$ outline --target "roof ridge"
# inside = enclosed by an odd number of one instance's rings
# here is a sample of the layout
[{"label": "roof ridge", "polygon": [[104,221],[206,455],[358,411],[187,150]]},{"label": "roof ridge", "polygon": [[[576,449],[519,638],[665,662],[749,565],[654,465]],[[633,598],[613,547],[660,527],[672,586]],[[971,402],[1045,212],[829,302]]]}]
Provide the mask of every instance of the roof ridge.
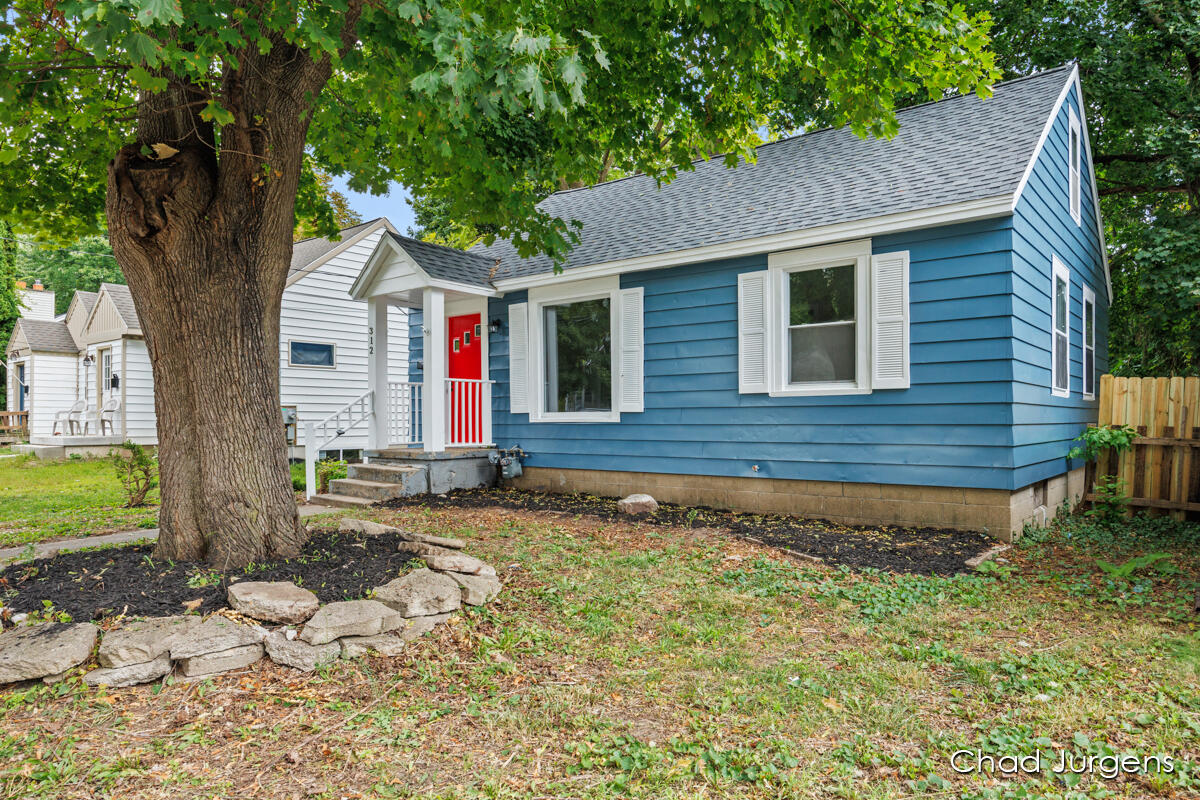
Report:
[{"label": "roof ridge", "polygon": [[389,231],[391,236],[401,241],[412,242],[424,246],[429,246],[487,261],[494,261],[494,259],[471,251],[462,249],[448,245],[427,241],[404,235],[394,231]]},{"label": "roof ridge", "polygon": [[[1071,60],[1061,65],[1029,74],[996,82],[992,87],[1008,86],[1030,80],[1047,76],[1074,67],[1078,60]],[[551,198],[611,185],[637,178],[655,178],[648,173],[640,172],[634,174],[590,185],[559,190],[547,196],[546,200]],[[782,137],[754,146],[754,151],[827,132],[843,130],[846,126],[832,126],[832,125]],[[970,97],[974,94],[957,93],[948,96],[897,109],[897,115],[910,111],[951,101]],[[725,157],[730,152],[723,152],[705,158],[701,157],[688,162],[689,166],[709,163]],[[684,169],[682,164],[677,169]]]}]

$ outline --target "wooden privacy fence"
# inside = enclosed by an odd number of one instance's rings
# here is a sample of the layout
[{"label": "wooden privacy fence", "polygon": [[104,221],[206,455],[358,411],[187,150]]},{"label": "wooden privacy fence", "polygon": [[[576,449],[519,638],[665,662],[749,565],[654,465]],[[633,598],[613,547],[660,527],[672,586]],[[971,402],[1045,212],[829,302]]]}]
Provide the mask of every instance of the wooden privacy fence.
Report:
[{"label": "wooden privacy fence", "polygon": [[[1160,510],[1182,520],[1188,512],[1200,512],[1200,426],[1200,377],[1123,378],[1105,374],[1100,379],[1098,425],[1130,425],[1139,433],[1130,449],[1120,454],[1102,452],[1094,464],[1089,464],[1086,485],[1094,488],[1097,476],[1111,475],[1123,482],[1123,491],[1130,499],[1129,506]],[[1096,496],[1090,493],[1086,499],[1093,500]]]}]

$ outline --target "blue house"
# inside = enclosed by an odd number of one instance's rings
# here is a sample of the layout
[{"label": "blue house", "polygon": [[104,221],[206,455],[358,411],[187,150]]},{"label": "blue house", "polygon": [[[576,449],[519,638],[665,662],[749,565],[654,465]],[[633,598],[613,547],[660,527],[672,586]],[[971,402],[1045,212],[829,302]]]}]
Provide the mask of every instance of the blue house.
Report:
[{"label": "blue house", "polygon": [[371,394],[363,403],[378,461],[418,448],[428,458],[451,458],[463,448],[520,445],[528,454],[518,486],[613,495],[645,490],[660,500],[825,518],[848,523],[917,525],[982,530],[1006,539],[1083,492],[1082,466],[1066,460],[1071,441],[1096,416],[1098,375],[1106,369],[1107,312],[1111,294],[1077,67],[1067,66],[996,85],[993,98],[954,97],[900,111],[900,132],[893,140],[864,140],[843,129],[822,130],[763,145],[754,163],[728,169],[718,160],[699,162],[665,187],[642,175],[551,195],[540,207],[551,215],[582,222],[582,239],[557,275],[548,257],[523,258],[505,241],[465,253],[393,234],[382,238],[351,292],[371,304],[373,352],[386,352],[388,306],[411,308],[410,378],[391,383],[383,357],[372,362]]}]

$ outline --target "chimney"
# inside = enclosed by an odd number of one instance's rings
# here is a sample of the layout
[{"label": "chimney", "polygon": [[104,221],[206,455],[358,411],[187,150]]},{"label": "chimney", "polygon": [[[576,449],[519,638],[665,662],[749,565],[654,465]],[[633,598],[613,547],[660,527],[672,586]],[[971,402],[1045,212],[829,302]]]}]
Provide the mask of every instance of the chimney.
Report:
[{"label": "chimney", "polygon": [[27,289],[27,283],[22,280],[18,280],[15,284],[17,289]]},{"label": "chimney", "polygon": [[41,283],[39,279],[35,279],[32,289],[35,291],[43,291],[45,286]]}]

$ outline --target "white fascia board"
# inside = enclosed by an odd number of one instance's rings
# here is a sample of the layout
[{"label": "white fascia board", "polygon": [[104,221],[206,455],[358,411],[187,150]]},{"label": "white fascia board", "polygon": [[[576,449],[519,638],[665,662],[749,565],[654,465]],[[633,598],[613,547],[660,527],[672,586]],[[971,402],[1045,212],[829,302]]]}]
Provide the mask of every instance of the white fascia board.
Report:
[{"label": "white fascia board", "polygon": [[861,220],[719,244],[619,260],[570,269],[562,274],[545,273],[493,281],[500,293],[525,289],[564,280],[576,280],[684,265],[694,263],[808,247],[911,230],[1006,216],[1012,213],[1012,196],[1007,194],[990,198],[882,216]]},{"label": "white fascia board", "polygon": [[317,259],[307,264],[286,281],[285,288],[289,287],[318,269],[351,246],[374,233],[382,228],[388,231],[396,232],[396,230],[387,218],[383,217],[371,225],[352,236],[342,240],[332,249]]},{"label": "white fascia board", "polygon": [[1082,142],[1089,166],[1089,184],[1096,217],[1098,235],[1106,283],[1106,289],[1109,302],[1113,299],[1112,283],[1095,173],[1095,166],[1092,155],[1088,125],[1085,111],[1079,74],[1079,67],[1076,63],[1051,111],[1041,134],[1012,199],[1011,210],[1014,214],[1037,161],[1048,139],[1058,115],[1071,90],[1075,89],[1079,102],[1079,117],[1082,134]]}]

